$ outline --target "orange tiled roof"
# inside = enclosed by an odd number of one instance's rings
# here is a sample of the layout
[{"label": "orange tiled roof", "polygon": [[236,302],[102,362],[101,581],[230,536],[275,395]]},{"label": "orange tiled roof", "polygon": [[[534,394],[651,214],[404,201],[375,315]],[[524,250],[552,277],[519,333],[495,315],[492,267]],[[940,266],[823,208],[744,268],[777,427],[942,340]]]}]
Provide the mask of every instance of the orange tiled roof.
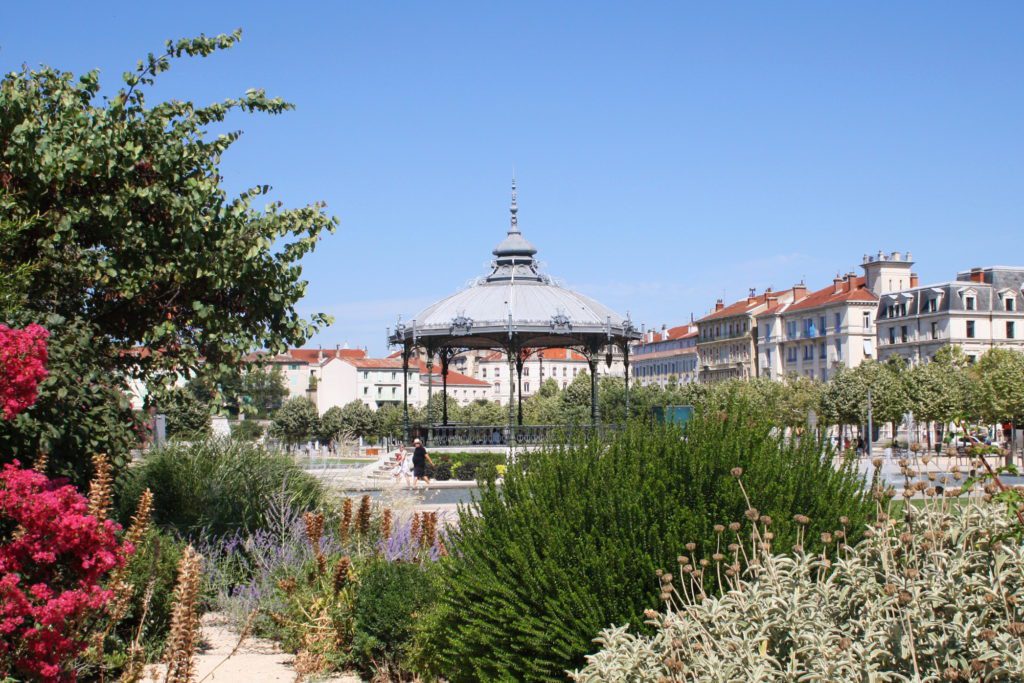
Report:
[{"label": "orange tiled roof", "polygon": [[386,358],[382,359],[360,358],[344,358],[345,361],[360,369],[402,369],[403,365],[401,358]]},{"label": "orange tiled roof", "polygon": [[861,301],[870,302],[877,301],[877,297],[866,286],[866,279],[863,275],[859,277],[848,278],[839,283],[840,291],[836,292],[836,287],[835,283],[812,293],[790,307],[789,311],[805,310],[850,301]]},{"label": "orange tiled roof", "polygon": [[720,310],[713,312],[697,321],[698,323],[725,318],[748,313],[756,308],[765,304],[769,296],[777,296],[785,292],[765,292],[752,298],[748,297],[726,306]]}]

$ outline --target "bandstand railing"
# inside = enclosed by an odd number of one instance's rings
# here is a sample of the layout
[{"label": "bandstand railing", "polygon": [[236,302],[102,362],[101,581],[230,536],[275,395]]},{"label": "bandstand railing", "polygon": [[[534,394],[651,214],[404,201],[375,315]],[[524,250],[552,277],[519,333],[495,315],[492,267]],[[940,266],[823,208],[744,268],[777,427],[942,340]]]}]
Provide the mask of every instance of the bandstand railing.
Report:
[{"label": "bandstand railing", "polygon": [[[426,445],[438,447],[447,446],[459,447],[478,446],[509,446],[513,438],[516,445],[539,445],[552,441],[592,434],[596,428],[589,424],[571,425],[519,425],[512,427],[505,425],[458,425],[410,426],[410,432],[407,436],[408,441],[418,437],[423,439]],[[621,426],[612,424],[603,424],[596,427],[597,433],[602,438],[619,430]]]}]

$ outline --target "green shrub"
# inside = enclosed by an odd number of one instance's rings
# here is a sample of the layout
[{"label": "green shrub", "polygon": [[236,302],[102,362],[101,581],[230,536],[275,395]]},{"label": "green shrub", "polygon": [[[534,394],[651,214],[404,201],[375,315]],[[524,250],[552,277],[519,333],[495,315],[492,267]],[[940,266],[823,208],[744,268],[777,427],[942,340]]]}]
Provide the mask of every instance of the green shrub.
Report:
[{"label": "green shrub", "polygon": [[251,443],[219,439],[215,439],[189,445],[173,445],[150,452],[138,467],[130,469],[118,482],[118,504],[121,518],[127,521],[141,492],[148,487],[154,492],[153,520],[157,525],[174,530],[184,537],[193,537],[202,530],[216,537],[241,530],[252,531],[268,526],[266,515],[279,506],[270,505],[271,500],[284,496],[289,506],[300,510],[318,508],[324,501],[325,493],[319,481],[299,468],[291,458],[268,451]]},{"label": "green shrub", "polygon": [[825,443],[808,437],[787,441],[748,404],[732,402],[725,411],[709,411],[693,419],[686,430],[635,425],[607,443],[577,441],[522,455],[506,471],[502,487],[485,481],[473,506],[460,511],[459,525],[450,532],[451,557],[441,560],[446,588],[418,637],[429,661],[426,673],[454,680],[563,680],[565,671],[581,665],[597,631],[612,623],[641,623],[643,610],[655,602],[660,593],[654,571],[673,563],[687,543],[706,544],[717,537],[713,525],[722,520],[742,520],[748,507],[731,474],[733,467],[745,469],[744,482],[774,521],[775,544],[786,548],[796,542],[793,514],[802,513],[813,519],[806,545],[812,551],[819,533],[833,530],[840,515],[849,517],[849,529],[861,529],[871,507],[850,461],[837,470]]},{"label": "green shrub", "polygon": [[231,436],[236,439],[244,441],[256,441],[264,436],[266,432],[266,428],[257,419],[248,419],[235,422],[231,424]]},{"label": "green shrub", "polygon": [[745,550],[760,563],[758,569],[732,579],[729,593],[705,601],[670,590],[671,609],[646,614],[655,630],[653,637],[630,634],[625,627],[605,629],[598,640],[603,648],[574,679],[581,682],[681,680],[705,680],[922,681],[1019,681],[1024,671],[1024,554],[1019,543],[1002,541],[1018,525],[999,503],[970,502],[964,509],[933,500],[907,524],[884,521],[855,548],[844,548],[839,541],[824,554],[800,553],[773,555],[754,546]]},{"label": "green shrub", "polygon": [[356,597],[354,615],[353,664],[366,676],[376,676],[375,680],[403,680],[408,673],[407,668],[408,651],[412,641],[414,618],[430,598],[426,574],[427,568],[417,563],[391,562],[380,559],[371,561],[359,570],[359,584]]},{"label": "green shrub", "polygon": [[185,544],[169,534],[150,528],[128,563],[125,580],[131,587],[132,594],[126,616],[116,627],[110,637],[116,644],[105,649],[125,657],[129,645],[137,634],[141,634],[141,639],[148,660],[153,661],[159,658],[170,626],[173,603],[173,593],[177,577],[177,569]]},{"label": "green shrub", "polygon": [[475,481],[478,467],[477,462],[467,461],[456,466],[453,472],[455,478],[461,481]]},{"label": "green shrub", "polygon": [[437,462],[432,473],[432,478],[441,481],[447,481],[452,479],[452,464],[448,461]]}]

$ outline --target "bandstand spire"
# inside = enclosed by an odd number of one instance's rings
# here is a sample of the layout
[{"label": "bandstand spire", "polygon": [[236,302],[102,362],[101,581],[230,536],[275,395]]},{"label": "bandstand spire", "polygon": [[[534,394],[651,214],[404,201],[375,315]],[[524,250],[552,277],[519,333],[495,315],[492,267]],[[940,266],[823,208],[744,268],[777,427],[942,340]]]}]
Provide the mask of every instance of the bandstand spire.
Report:
[{"label": "bandstand spire", "polygon": [[513,174],[511,188],[510,221],[510,228],[508,232],[509,235],[517,234],[521,234],[518,227],[517,216],[518,209],[517,204],[517,196],[515,175]]}]

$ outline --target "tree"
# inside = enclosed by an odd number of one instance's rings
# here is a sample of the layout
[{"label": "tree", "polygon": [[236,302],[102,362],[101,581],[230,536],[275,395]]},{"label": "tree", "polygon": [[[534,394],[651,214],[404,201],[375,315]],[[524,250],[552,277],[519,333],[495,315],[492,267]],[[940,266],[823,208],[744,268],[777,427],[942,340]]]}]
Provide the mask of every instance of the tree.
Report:
[{"label": "tree", "polygon": [[166,415],[166,426],[168,438],[179,438],[185,440],[192,440],[201,439],[209,436],[211,432],[211,405],[195,394],[189,386],[184,387],[173,387],[162,391],[157,401],[161,411]]},{"label": "tree", "polygon": [[933,431],[930,424],[934,422],[945,424],[963,417],[966,411],[967,395],[966,359],[959,347],[947,346],[939,350],[930,362],[918,364],[909,370],[907,376],[907,383],[913,411],[916,417],[928,424],[927,434],[929,450],[931,448]]},{"label": "tree", "polygon": [[320,442],[330,445],[333,450],[333,444],[342,438],[346,433],[342,408],[338,406],[332,406],[320,417],[319,426],[318,438]]},{"label": "tree", "polygon": [[307,399],[302,397],[298,397],[286,401],[275,415],[270,431],[271,435],[287,444],[289,447],[314,438],[320,431],[319,419],[315,405]]},{"label": "tree", "polygon": [[792,374],[785,377],[783,381],[771,389],[772,394],[776,408],[775,412],[780,423],[791,428],[801,428],[807,426],[812,410],[816,413],[820,410],[825,388],[823,383],[804,376]]},{"label": "tree", "polygon": [[[61,326],[50,330],[53,347],[88,347],[85,357],[62,356],[78,368],[50,366],[58,377],[84,370],[88,376],[104,376],[106,403],[89,396],[87,413],[74,400],[77,388],[50,383],[43,391],[67,391],[39,398],[58,407],[54,412],[40,411],[6,429],[4,439],[33,455],[40,447],[51,447],[51,459],[80,465],[93,451],[73,450],[82,440],[69,434],[84,428],[101,433],[118,412],[121,401],[108,391],[120,391],[128,377],[152,383],[162,378],[232,371],[249,351],[260,348],[274,352],[302,344],[327,318],[318,314],[303,320],[294,307],[305,291],[299,261],[336,222],[319,204],[286,210],[277,202],[259,210],[252,203],[270,190],[266,185],[255,186],[236,197],[228,197],[221,184],[220,160],[240,133],[211,134],[234,112],[280,114],[293,106],[257,90],[204,107],[179,99],[148,106],[146,95],[158,75],[183,56],[205,56],[236,44],[239,33],[168,42],[163,53],[149,56],[124,77],[124,87],[109,99],[101,99],[98,72],[75,75],[48,67],[9,73],[0,83],[0,213],[3,217],[0,262],[13,273],[31,267],[31,277],[14,277],[17,304],[3,314],[37,322],[56,315]],[[117,458],[127,455],[126,443],[116,438],[96,449]],[[88,343],[63,337],[71,330],[89,333]],[[73,413],[75,425],[66,426],[60,422]],[[144,353],[126,352],[140,346]],[[21,454],[5,451],[4,458]]]},{"label": "tree", "polygon": [[340,424],[343,431],[357,438],[365,438],[377,435],[377,417],[376,412],[358,399],[347,404],[339,409]]},{"label": "tree", "polygon": [[281,407],[289,392],[285,384],[285,378],[280,366],[274,365],[269,368],[256,367],[249,369],[241,374],[236,398],[242,412],[250,413],[253,417],[264,418],[268,417]]},{"label": "tree", "polygon": [[987,424],[996,424],[1006,421],[1014,421],[1024,416],[1024,354],[1011,350],[999,348],[991,348],[979,357],[978,362],[970,368],[971,391],[976,414]]},{"label": "tree", "polygon": [[[500,425],[506,424],[508,420],[508,416],[507,407],[502,407],[499,403],[485,399],[477,399],[463,408],[463,418],[468,424],[477,426]],[[524,405],[524,412],[526,409],[527,401]]]}]

